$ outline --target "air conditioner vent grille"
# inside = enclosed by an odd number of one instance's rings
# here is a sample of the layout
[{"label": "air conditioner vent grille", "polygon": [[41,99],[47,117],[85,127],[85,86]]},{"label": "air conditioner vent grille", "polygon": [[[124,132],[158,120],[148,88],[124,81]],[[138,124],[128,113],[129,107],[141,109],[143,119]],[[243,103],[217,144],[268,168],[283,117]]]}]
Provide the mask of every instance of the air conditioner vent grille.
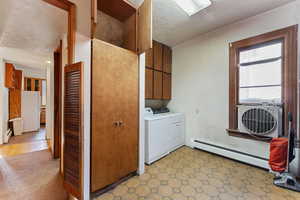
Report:
[{"label": "air conditioner vent grille", "polygon": [[263,135],[267,134],[271,132],[276,128],[277,122],[273,115],[271,113],[264,109],[258,108],[252,108],[254,109],[250,109],[243,113],[242,118],[242,124],[251,132],[257,134]]}]

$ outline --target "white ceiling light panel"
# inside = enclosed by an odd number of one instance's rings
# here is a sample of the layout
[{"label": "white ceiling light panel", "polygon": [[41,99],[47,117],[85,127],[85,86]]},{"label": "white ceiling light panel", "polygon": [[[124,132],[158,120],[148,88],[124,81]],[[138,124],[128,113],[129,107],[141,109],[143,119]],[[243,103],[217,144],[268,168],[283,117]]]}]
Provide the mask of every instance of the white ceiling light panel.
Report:
[{"label": "white ceiling light panel", "polygon": [[175,1],[178,6],[182,9],[190,16],[191,16],[208,7],[211,5],[211,1],[209,0],[172,0]]}]

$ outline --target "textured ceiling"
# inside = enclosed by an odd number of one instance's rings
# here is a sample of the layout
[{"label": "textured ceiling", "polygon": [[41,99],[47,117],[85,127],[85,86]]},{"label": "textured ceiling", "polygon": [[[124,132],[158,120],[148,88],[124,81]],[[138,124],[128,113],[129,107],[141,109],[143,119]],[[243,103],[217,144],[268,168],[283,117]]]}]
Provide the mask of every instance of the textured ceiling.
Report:
[{"label": "textured ceiling", "polygon": [[[154,39],[171,46],[175,46],[175,45],[192,38],[202,33],[205,33],[213,30],[217,28],[246,18],[275,8],[287,3],[294,1],[292,0],[212,0],[212,5],[208,8],[195,15],[190,17],[185,13],[175,4],[173,0],[153,0],[153,37]],[[140,0],[131,0],[135,2]]]},{"label": "textured ceiling", "polygon": [[42,54],[48,54],[56,48],[62,35],[67,32],[67,12],[52,6],[40,0],[0,0],[0,46],[25,50]]}]

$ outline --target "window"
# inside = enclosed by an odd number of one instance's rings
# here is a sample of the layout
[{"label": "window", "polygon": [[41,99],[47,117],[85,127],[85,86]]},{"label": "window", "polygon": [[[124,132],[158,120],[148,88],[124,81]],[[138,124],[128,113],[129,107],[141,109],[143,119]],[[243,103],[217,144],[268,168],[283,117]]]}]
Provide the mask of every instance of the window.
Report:
[{"label": "window", "polygon": [[288,125],[288,113],[291,112],[293,117],[292,127],[297,130],[297,111],[298,90],[297,47],[298,25],[293,26],[271,32],[235,42],[230,44],[229,69],[229,126],[228,133],[232,136],[251,138],[238,132],[238,118],[237,114],[239,104],[257,104],[266,102],[271,103],[278,103],[282,105],[283,111],[283,125],[284,133],[287,133]]},{"label": "window", "polygon": [[283,42],[284,41],[280,40],[273,41],[256,45],[246,48],[239,49],[239,103],[262,103],[264,102],[282,104],[282,52]]}]

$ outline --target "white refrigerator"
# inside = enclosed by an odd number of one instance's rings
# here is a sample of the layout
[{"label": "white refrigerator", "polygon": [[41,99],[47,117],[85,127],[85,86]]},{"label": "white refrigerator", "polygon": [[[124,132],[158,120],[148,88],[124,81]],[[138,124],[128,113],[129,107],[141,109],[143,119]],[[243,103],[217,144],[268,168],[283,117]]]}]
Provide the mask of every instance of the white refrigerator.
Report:
[{"label": "white refrigerator", "polygon": [[23,91],[22,94],[22,102],[21,106],[23,123],[23,132],[29,132],[36,131],[40,129],[40,103],[41,99],[40,92],[30,91]]}]

